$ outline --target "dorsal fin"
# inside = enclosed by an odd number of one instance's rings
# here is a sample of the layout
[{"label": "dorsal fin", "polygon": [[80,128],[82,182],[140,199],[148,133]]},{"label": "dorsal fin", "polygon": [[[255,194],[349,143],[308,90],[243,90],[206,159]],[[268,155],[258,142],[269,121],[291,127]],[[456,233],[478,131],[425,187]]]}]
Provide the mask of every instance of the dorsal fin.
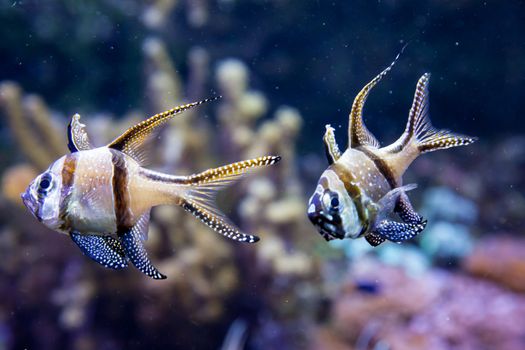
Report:
[{"label": "dorsal fin", "polygon": [[68,146],[69,150],[73,153],[79,151],[92,149],[93,148],[90,141],[84,124],[80,123],[80,116],[77,112],[72,118],[68,126]]},{"label": "dorsal fin", "polygon": [[143,147],[151,137],[154,131],[164,124],[176,115],[182,112],[207,102],[213,101],[220,98],[220,96],[215,97],[183,105],[181,105],[161,113],[154,115],[147,119],[133,126],[127,130],[120,136],[109,144],[108,143],[107,147],[121,151],[134,159],[142,165],[146,159],[146,155]]},{"label": "dorsal fin", "polygon": [[325,151],[328,161],[330,165],[337,161],[341,157],[341,153],[338,146],[335,138],[334,129],[330,124],[325,125],[326,130],[323,139],[325,146]]},{"label": "dorsal fin", "polygon": [[407,45],[405,44],[392,63],[385,69],[367,84],[362,89],[355,98],[352,107],[349,118],[349,128],[348,132],[349,142],[349,147],[354,148],[362,146],[371,146],[375,148],[379,148],[380,144],[370,131],[365,127],[363,120],[363,108],[367,98],[372,89],[383,77],[387,75],[397,61]]}]

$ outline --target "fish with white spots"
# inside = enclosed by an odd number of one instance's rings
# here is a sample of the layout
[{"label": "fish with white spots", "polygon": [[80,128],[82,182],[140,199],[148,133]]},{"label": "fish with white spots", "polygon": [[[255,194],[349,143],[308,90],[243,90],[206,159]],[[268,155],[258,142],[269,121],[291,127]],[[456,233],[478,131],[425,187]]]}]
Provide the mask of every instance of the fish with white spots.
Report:
[{"label": "fish with white spots", "polygon": [[[416,236],[426,227],[426,220],[414,210],[406,192],[416,187],[416,184],[402,186],[402,177],[407,168],[420,154],[446,148],[468,145],[474,142],[476,138],[436,129],[432,126],[428,114],[428,86],[430,74],[426,73],[419,79],[405,131],[397,141],[387,147],[381,147],[379,143],[363,123],[363,108],[370,91],[392,68],[399,57],[399,53],[395,60],[361,90],[354,100],[349,117],[348,147],[342,155],[335,140],[334,129],[328,124],[323,139],[329,166],[322,174],[315,191],[308,202],[308,218],[326,240],[364,237],[370,245],[376,246],[387,240],[400,243]],[[393,213],[397,214],[401,221],[390,219]]]},{"label": "fish with white spots", "polygon": [[215,205],[215,194],[221,189],[239,179],[248,169],[273,165],[280,160],[280,156],[268,156],[242,161],[188,176],[168,175],[141,167],[147,157],[145,145],[152,139],[159,127],[180,113],[210,100],[183,105],[153,116],[129,129],[107,146],[93,148],[78,114],[73,117],[68,127],[69,147],[71,152],[57,160],[44,172],[35,178],[22,196],[23,203],[37,219],[49,228],[69,235],[86,255],[103,266],[114,269],[126,268],[129,262],[145,274],[155,279],[167,278],[152,265],[144,246],[147,235],[151,208],[160,205],[179,205],[218,233],[233,240],[252,243],[260,239],[256,236],[244,233],[233,224]]}]

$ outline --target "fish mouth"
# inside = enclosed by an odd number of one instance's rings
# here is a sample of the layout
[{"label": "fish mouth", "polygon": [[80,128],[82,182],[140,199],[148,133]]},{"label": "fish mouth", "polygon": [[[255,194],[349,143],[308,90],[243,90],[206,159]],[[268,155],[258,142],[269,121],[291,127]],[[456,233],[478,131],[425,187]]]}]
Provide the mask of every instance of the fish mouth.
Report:
[{"label": "fish mouth", "polygon": [[36,211],[36,207],[29,193],[27,191],[21,194],[21,198],[23,203],[32,214],[35,215]]},{"label": "fish mouth", "polygon": [[327,215],[321,212],[312,212],[307,215],[314,226],[315,226],[326,241],[337,239],[343,239],[345,236],[344,232],[338,222],[340,222],[340,218],[332,215]]}]

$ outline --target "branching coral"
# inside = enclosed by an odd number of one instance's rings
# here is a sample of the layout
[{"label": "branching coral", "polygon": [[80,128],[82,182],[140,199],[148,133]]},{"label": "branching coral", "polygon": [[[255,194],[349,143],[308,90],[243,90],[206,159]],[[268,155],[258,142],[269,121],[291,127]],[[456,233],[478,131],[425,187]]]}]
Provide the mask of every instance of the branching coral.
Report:
[{"label": "branching coral", "polygon": [[59,132],[56,124],[51,117],[51,113],[41,98],[33,95],[28,95],[24,97],[20,88],[15,82],[3,82],[0,86],[0,104],[9,122],[10,128],[21,150],[34,166],[40,170],[44,169],[54,160],[66,151],[65,142],[65,126],[63,132]]}]

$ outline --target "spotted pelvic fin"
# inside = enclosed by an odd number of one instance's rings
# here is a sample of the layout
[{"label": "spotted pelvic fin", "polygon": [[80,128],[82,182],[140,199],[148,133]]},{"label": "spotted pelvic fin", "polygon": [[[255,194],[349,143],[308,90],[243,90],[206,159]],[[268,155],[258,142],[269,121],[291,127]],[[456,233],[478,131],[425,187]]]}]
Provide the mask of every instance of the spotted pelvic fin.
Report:
[{"label": "spotted pelvic fin", "polygon": [[334,128],[329,124],[325,125],[326,130],[323,139],[325,147],[325,153],[327,158],[330,165],[337,161],[341,157],[341,153],[335,138]]},{"label": "spotted pelvic fin", "polygon": [[363,146],[369,146],[375,148],[380,148],[380,144],[374,136],[366,127],[363,120],[363,108],[371,90],[388,74],[399,58],[406,46],[406,44],[397,55],[392,63],[367,84],[362,89],[355,98],[352,107],[349,117],[349,127],[348,132],[349,148],[355,148]]},{"label": "spotted pelvic fin", "polygon": [[88,150],[93,148],[86,130],[86,126],[80,122],[80,114],[74,114],[68,126],[67,132],[68,134],[68,147],[71,153],[79,151]]},{"label": "spotted pelvic fin", "polygon": [[[379,222],[377,226],[373,230],[364,237],[370,245],[374,247],[379,245],[388,239],[397,242],[404,239],[411,239],[420,233],[426,225],[426,220],[415,211],[405,191],[415,188],[414,185],[407,185],[410,187],[406,187],[401,192],[397,189],[402,189],[402,187],[389,192],[380,202],[383,201],[383,210],[393,210],[401,219],[404,223],[397,223],[393,221],[384,220]],[[377,218],[381,220],[386,216],[384,215]],[[395,207],[392,206],[395,202]]]},{"label": "spotted pelvic fin", "polygon": [[257,158],[238,162],[217,168],[208,170],[198,174],[192,175],[182,179],[178,178],[174,181],[191,187],[185,193],[181,206],[219,234],[236,241],[253,243],[259,240],[257,236],[244,233],[240,230],[216,207],[215,198],[218,191],[239,179],[250,169],[272,165],[280,161],[281,156],[265,156]]},{"label": "spotted pelvic fin", "polygon": [[220,96],[215,97],[175,107],[174,108],[152,116],[128,129],[123,134],[106,146],[120,151],[135,159],[138,163],[142,165],[146,162],[148,154],[146,145],[151,138],[155,131],[175,116],[185,111],[205,103],[219,99]]},{"label": "spotted pelvic fin", "polygon": [[[124,250],[129,259],[136,268],[148,276],[154,279],[166,279],[167,277],[158,271],[156,267],[151,262],[143,243],[145,235],[144,230],[147,230],[148,225],[146,219],[142,220],[144,216],[139,219],[137,224],[124,232],[119,232],[118,234]],[[149,214],[148,212],[147,216],[149,219]]]},{"label": "spotted pelvic fin", "polygon": [[406,193],[402,193],[399,197],[395,207],[394,212],[400,217],[403,222],[411,224],[424,222],[424,218],[416,212],[411,203]]},{"label": "spotted pelvic fin", "polygon": [[383,220],[374,228],[373,233],[382,237],[383,238],[396,243],[400,243],[411,239],[417,236],[421,232],[423,231],[428,221],[424,220],[420,223],[408,224],[410,223],[402,223],[390,220]]},{"label": "spotted pelvic fin", "polygon": [[128,266],[127,259],[123,248],[118,240],[110,236],[104,236],[92,234],[81,234],[75,231],[74,231],[69,234],[72,239],[78,246],[85,255],[105,267],[115,269],[121,269]]},{"label": "spotted pelvic fin", "polygon": [[386,238],[382,237],[380,234],[373,232],[369,232],[365,237],[366,241],[373,247],[379,246],[379,245],[385,241],[386,241]]}]

